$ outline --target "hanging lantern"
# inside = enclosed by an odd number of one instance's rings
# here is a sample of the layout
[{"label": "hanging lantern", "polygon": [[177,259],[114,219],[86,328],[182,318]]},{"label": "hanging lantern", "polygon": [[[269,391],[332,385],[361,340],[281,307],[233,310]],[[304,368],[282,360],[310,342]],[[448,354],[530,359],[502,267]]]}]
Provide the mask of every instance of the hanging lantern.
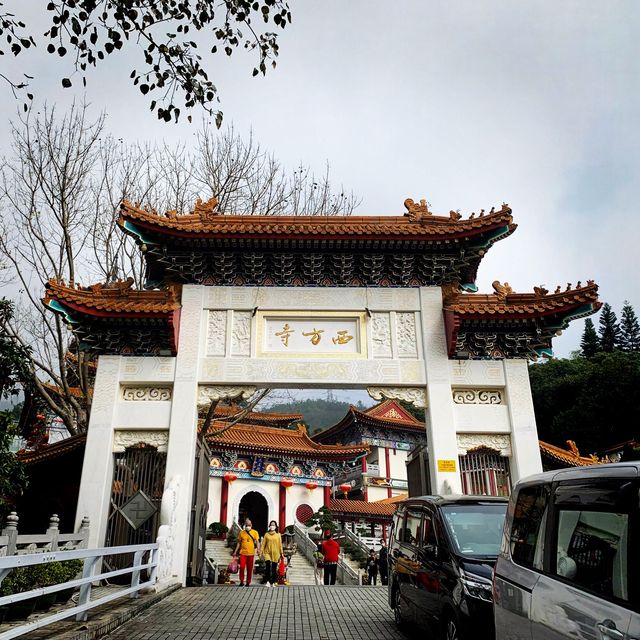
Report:
[{"label": "hanging lantern", "polygon": [[309,491],[313,491],[314,490],[318,487],[318,483],[315,481],[311,480],[306,482],[305,486]]},{"label": "hanging lantern", "polygon": [[280,481],[280,485],[284,487],[287,491],[292,485],[293,487],[294,482],[291,478],[284,478]]},{"label": "hanging lantern", "polygon": [[234,482],[238,477],[235,473],[231,471],[227,471],[223,476],[224,480],[230,483]]},{"label": "hanging lantern", "polygon": [[351,490],[352,486],[348,483],[343,483],[339,485],[338,489],[343,493],[345,498],[347,498],[347,493]]}]

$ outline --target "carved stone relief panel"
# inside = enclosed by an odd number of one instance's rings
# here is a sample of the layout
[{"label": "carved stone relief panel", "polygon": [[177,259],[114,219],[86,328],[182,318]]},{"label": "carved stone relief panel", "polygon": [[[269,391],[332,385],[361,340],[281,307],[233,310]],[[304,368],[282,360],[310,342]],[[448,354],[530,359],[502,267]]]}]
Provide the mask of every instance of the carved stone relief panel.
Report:
[{"label": "carved stone relief panel", "polygon": [[420,388],[398,387],[368,387],[367,391],[372,398],[376,400],[381,400],[385,398],[390,399],[399,399],[410,403],[419,408],[426,408],[427,403],[425,390]]},{"label": "carved stone relief panel", "polygon": [[251,355],[251,321],[252,313],[248,311],[233,311],[231,356],[242,356],[247,357]]},{"label": "carved stone relief panel", "polygon": [[456,436],[459,455],[465,455],[470,451],[476,449],[485,447],[499,452],[503,456],[511,456],[512,454],[510,434],[470,434],[458,433]]},{"label": "carved stone relief panel", "polygon": [[136,386],[124,385],[122,388],[122,398],[126,401],[169,401],[172,397],[172,388],[164,386]]},{"label": "carved stone relief panel", "polygon": [[207,333],[207,345],[206,352],[208,356],[225,356],[226,334],[227,312],[219,310],[209,310],[208,314]]},{"label": "carved stone relief panel", "polygon": [[198,398],[197,402],[198,406],[204,405],[214,400],[219,400],[236,398],[249,399],[256,391],[256,387],[250,386],[218,386],[200,385],[198,391]]},{"label": "carved stone relief panel", "polygon": [[168,430],[116,430],[114,433],[113,452],[124,452],[126,448],[132,447],[141,443],[154,447],[160,452],[166,452],[168,444],[169,434]]},{"label": "carved stone relief panel", "polygon": [[371,317],[371,326],[372,354],[374,358],[392,358],[390,321],[390,313],[373,313]]},{"label": "carved stone relief panel", "polygon": [[504,400],[502,391],[498,389],[465,389],[455,388],[452,390],[453,398],[453,403],[458,404],[503,404]]},{"label": "carved stone relief panel", "polygon": [[416,326],[414,313],[396,313],[396,335],[399,358],[417,358],[418,353],[417,348]]}]

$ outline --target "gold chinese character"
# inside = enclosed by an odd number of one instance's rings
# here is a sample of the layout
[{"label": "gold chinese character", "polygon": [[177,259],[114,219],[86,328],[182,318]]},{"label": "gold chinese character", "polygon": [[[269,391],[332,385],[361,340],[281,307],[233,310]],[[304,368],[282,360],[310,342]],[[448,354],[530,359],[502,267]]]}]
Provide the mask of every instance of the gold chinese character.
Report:
[{"label": "gold chinese character", "polygon": [[335,344],[345,344],[352,340],[354,336],[348,335],[348,330],[337,331],[337,336],[332,338],[332,342]]},{"label": "gold chinese character", "polygon": [[285,347],[288,347],[288,343],[289,337],[295,330],[290,329],[288,323],[284,323],[282,332],[276,332],[275,335],[281,338],[281,340]]},{"label": "gold chinese character", "polygon": [[311,342],[314,346],[318,345],[321,340],[321,338],[320,334],[324,332],[324,330],[316,330],[314,327],[313,331],[309,332],[303,332],[302,335],[305,336],[314,336],[311,338]]}]

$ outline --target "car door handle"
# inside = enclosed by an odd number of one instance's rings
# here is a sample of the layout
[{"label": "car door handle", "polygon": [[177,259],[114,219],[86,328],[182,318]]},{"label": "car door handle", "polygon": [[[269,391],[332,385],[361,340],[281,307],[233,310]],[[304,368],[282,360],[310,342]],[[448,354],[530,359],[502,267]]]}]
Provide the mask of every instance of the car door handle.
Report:
[{"label": "car door handle", "polygon": [[624,633],[618,630],[614,622],[610,619],[606,619],[601,622],[596,624],[596,627],[602,636],[603,638],[607,638],[611,640],[623,640],[624,636]]}]

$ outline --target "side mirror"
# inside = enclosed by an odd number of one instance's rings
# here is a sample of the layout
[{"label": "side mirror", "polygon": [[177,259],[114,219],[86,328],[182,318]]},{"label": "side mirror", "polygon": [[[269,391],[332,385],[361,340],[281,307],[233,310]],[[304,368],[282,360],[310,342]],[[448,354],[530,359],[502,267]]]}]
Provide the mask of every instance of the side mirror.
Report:
[{"label": "side mirror", "polygon": [[426,545],[422,550],[422,554],[425,559],[433,561],[438,559],[440,554],[439,553],[439,549],[437,545]]}]

